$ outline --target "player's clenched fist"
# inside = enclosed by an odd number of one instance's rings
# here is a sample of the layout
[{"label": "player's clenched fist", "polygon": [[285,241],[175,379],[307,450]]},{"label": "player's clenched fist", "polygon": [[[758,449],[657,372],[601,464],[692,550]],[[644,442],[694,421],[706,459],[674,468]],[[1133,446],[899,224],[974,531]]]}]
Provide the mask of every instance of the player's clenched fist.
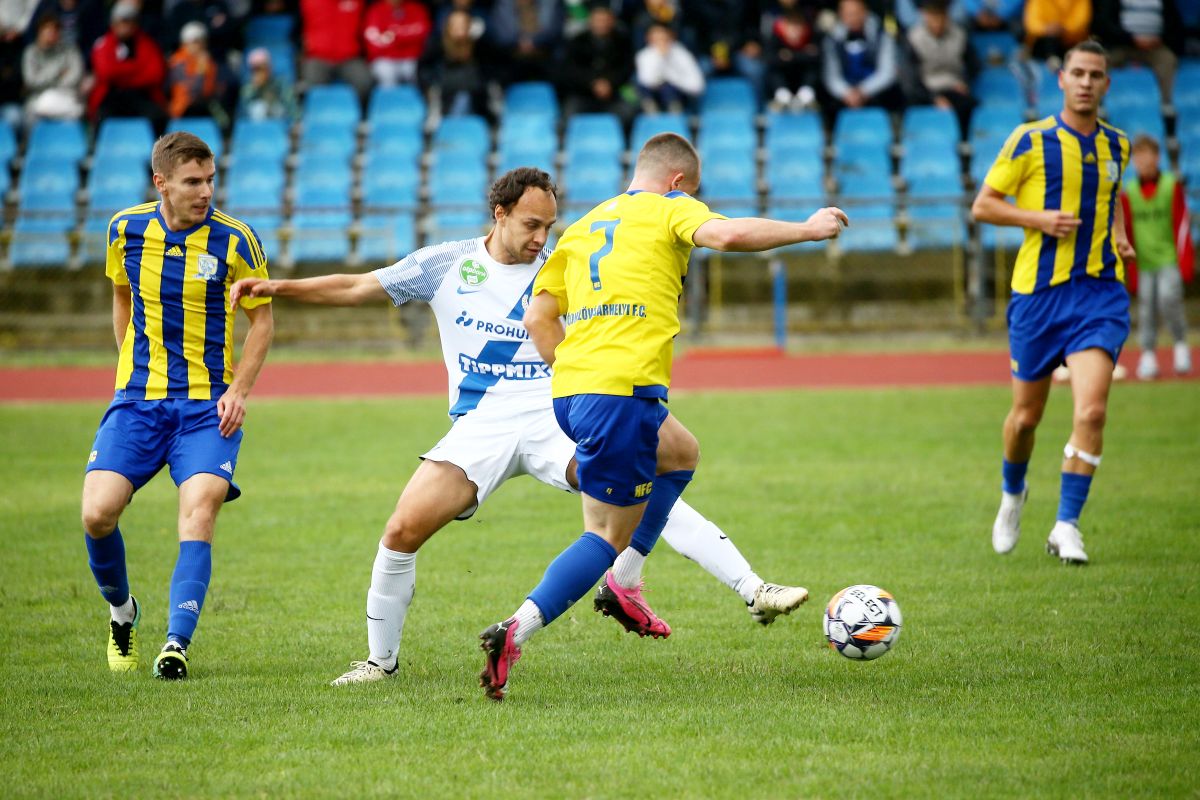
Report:
[{"label": "player's clenched fist", "polygon": [[1064,238],[1075,232],[1081,224],[1081,220],[1072,213],[1058,210],[1049,210],[1041,212],[1038,228],[1047,234],[1055,238]]},{"label": "player's clenched fist", "polygon": [[835,207],[826,207],[820,209],[811,216],[806,223],[813,231],[813,240],[818,241],[837,237],[849,224],[849,219],[845,212]]},{"label": "player's clenched fist", "polygon": [[257,278],[245,278],[234,283],[230,289],[230,309],[235,308],[242,297],[262,297],[271,296],[269,289],[269,280]]}]

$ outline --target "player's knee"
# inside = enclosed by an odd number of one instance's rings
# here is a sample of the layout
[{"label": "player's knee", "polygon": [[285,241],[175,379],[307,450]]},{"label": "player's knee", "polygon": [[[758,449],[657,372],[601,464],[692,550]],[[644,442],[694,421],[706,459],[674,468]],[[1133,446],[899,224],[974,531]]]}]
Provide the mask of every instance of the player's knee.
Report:
[{"label": "player's knee", "polygon": [[412,553],[416,552],[428,537],[422,526],[418,524],[407,514],[397,511],[387,521],[381,541],[384,547],[397,552]]},{"label": "player's knee", "polygon": [[670,441],[665,443],[665,447],[661,449],[658,458],[658,471],[662,473],[683,470],[696,470],[700,459],[700,448],[698,439],[688,431],[683,431],[671,437]]},{"label": "player's knee", "polygon": [[1098,430],[1104,427],[1106,420],[1106,407],[1104,403],[1100,402],[1088,402],[1080,405],[1075,412],[1075,420],[1076,424],[1090,429]]},{"label": "player's knee", "polygon": [[1044,405],[1023,405],[1014,407],[1011,414],[1012,424],[1019,434],[1032,433],[1040,423],[1044,410]]},{"label": "player's knee", "polygon": [[93,538],[102,538],[112,533],[117,525],[121,509],[112,505],[85,499],[82,509],[81,518],[85,532]]}]

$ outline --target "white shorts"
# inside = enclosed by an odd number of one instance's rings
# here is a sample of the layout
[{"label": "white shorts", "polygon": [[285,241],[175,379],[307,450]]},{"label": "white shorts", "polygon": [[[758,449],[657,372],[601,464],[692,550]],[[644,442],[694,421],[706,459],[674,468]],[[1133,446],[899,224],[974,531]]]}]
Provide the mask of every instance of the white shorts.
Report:
[{"label": "white shorts", "polygon": [[451,463],[463,469],[468,479],[477,486],[476,504],[459,516],[460,520],[469,518],[504,481],[519,475],[529,475],[546,484],[570,492],[576,491],[567,481],[567,468],[575,453],[575,444],[560,429],[550,407],[545,404],[522,411],[516,402],[516,408],[499,408],[504,404],[476,409],[458,419],[444,437],[432,448],[422,455],[422,459]]}]

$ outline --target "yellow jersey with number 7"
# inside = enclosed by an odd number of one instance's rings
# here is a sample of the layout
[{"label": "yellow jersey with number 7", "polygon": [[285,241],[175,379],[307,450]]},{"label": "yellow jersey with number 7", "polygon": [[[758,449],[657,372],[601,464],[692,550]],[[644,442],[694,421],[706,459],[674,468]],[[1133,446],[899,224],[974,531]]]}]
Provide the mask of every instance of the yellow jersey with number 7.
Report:
[{"label": "yellow jersey with number 7", "polygon": [[534,295],[545,291],[556,297],[566,328],[565,340],[556,348],[551,392],[556,397],[591,394],[666,398],[670,380],[674,338],[679,330],[678,304],[696,229],[706,221],[725,218],[683,192],[657,193],[633,190],[603,202],[567,229],[535,280]]}]

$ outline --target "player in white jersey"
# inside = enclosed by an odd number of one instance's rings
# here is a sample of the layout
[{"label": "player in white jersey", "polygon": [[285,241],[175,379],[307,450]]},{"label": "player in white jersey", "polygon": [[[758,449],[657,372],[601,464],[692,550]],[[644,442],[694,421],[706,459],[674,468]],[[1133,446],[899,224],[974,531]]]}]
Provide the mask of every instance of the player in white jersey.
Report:
[{"label": "player in white jersey", "polygon": [[[561,430],[553,415],[549,369],[532,343],[522,321],[535,277],[549,254],[545,244],[557,213],[554,184],[544,171],[520,167],[498,178],[488,194],[496,225],[486,237],[440,244],[418,250],[393,265],[364,274],[341,274],[298,280],[241,280],[231,288],[231,304],[243,297],[288,297],[311,303],[348,306],[387,298],[397,305],[414,300],[428,302],[435,314],[449,378],[450,431],[427,453],[404,489],[379,544],[367,598],[367,621],[370,655],[332,683],[338,685],[378,681],[396,673],[402,629],[415,587],[415,555],[422,544],[453,519],[467,519],[503,481],[524,474],[566,491],[576,491],[574,444]],[[675,550],[698,563],[743,598],[754,620],[765,625],[807,600],[807,589],[765,583],[718,527],[680,500],[673,508],[662,535]],[[597,607],[640,635],[665,636],[671,631],[644,602],[638,590],[623,594],[621,604]]]}]

